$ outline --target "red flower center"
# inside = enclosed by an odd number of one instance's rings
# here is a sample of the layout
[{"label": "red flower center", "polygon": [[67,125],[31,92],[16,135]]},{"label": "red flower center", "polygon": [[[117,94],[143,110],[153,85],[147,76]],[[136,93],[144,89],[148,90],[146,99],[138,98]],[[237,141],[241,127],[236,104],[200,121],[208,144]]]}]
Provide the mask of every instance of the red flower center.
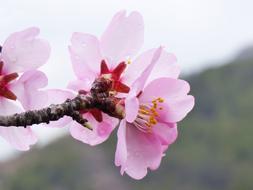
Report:
[{"label": "red flower center", "polygon": [[[129,87],[120,81],[121,80],[121,76],[124,71],[126,68],[126,63],[124,62],[119,63],[113,70],[110,70],[107,65],[104,59],[101,61],[100,70],[100,77],[102,77],[111,80],[113,84],[111,89],[108,89],[111,91],[123,93],[128,93],[130,89]],[[102,111],[94,108],[94,109],[83,110],[79,112],[82,114],[84,114],[88,112],[94,117],[97,122],[102,122],[103,120],[103,118]],[[83,90],[81,90],[80,89],[79,94],[87,94],[87,92]]]},{"label": "red flower center", "polygon": [[0,60],[0,98],[2,95],[2,97],[12,100],[16,100],[17,98],[15,94],[11,91],[8,89],[8,85],[11,81],[15,80],[18,76],[18,74],[16,73],[6,74],[6,75],[2,73],[4,64],[3,61]]},{"label": "red flower center", "polygon": [[110,70],[107,65],[105,61],[106,60],[102,60],[101,62],[100,71],[100,76],[106,78],[108,78],[112,80],[113,84],[112,90],[117,91],[115,92],[128,93],[130,90],[130,88],[126,85],[120,81],[120,78],[122,74],[126,68],[127,64],[124,62],[119,63],[113,70]]}]

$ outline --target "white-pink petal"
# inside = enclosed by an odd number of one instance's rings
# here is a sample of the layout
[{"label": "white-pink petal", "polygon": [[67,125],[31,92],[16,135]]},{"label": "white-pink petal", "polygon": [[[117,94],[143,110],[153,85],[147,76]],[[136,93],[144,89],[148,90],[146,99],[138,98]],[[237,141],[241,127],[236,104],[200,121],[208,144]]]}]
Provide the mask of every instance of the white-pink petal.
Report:
[{"label": "white-pink petal", "polygon": [[2,58],[5,64],[4,71],[9,73],[14,72],[22,72],[37,68],[43,65],[48,60],[50,53],[50,47],[47,41],[37,38],[40,29],[32,27],[34,28],[29,28],[20,32],[12,33],[14,34],[10,35],[4,43],[2,49]]},{"label": "white-pink petal", "polygon": [[[178,77],[180,73],[180,68],[178,64],[176,63],[177,59],[176,58],[173,54],[169,53],[164,49],[162,49],[161,53],[158,60],[156,61],[155,65],[152,69],[147,80],[147,83],[157,78],[165,77],[174,78],[178,78]],[[139,56],[129,65],[128,66],[126,71],[124,75],[124,79],[127,84],[132,84],[133,82],[140,73],[144,71],[144,70],[148,65],[151,61],[154,56],[155,51],[157,51],[157,49],[152,49],[143,53]]]},{"label": "white-pink petal", "polygon": [[141,102],[151,102],[152,100],[157,98],[160,97],[164,99],[168,99],[172,101],[176,98],[186,96],[189,91],[190,91],[190,87],[188,83],[186,81],[178,79],[168,78],[159,78],[152,81],[144,88],[143,92],[139,98]]},{"label": "white-pink petal", "polygon": [[47,92],[43,90],[39,90],[42,88],[46,86],[48,82],[48,80],[46,76],[43,72],[34,70],[30,71],[28,71],[23,74],[19,79],[19,80],[11,85],[10,88],[14,93],[23,106],[25,110],[38,109],[44,107],[47,102],[48,98]]},{"label": "white-pink petal", "polygon": [[115,155],[115,165],[117,166],[121,166],[121,175],[123,175],[124,174],[125,164],[127,160],[127,154],[126,137],[126,120],[121,120],[120,125],[117,132],[117,136],[118,140],[117,141],[117,145]]},{"label": "white-pink petal", "polygon": [[159,110],[159,116],[163,121],[172,123],[181,121],[193,108],[195,103],[194,97],[190,95],[188,95],[175,99],[169,100],[165,100],[167,103],[163,105],[163,110]]},{"label": "white-pink petal", "polygon": [[157,48],[153,55],[153,56],[147,67],[144,69],[142,73],[138,75],[138,77],[133,83],[131,86],[131,89],[129,94],[133,94],[138,95],[143,89],[154,67],[159,59],[163,48],[162,47],[158,47],[160,48]]},{"label": "white-pink petal", "polygon": [[121,61],[125,61],[127,56],[134,56],[138,52],[142,45],[144,40],[144,25],[142,16],[137,12],[132,12],[127,16],[125,11],[120,11],[115,15],[107,28],[103,34],[101,38],[101,48],[103,55],[111,60],[115,64]]},{"label": "white-pink petal", "polygon": [[99,74],[100,64],[103,58],[100,51],[100,48],[98,39],[94,36],[89,34],[79,33],[73,33],[71,40],[71,45],[69,46],[69,50],[74,71],[78,79],[84,79],[86,78],[93,82],[95,78]]},{"label": "white-pink petal", "polygon": [[[36,136],[29,127],[25,128],[19,127],[20,128],[14,127],[0,127],[0,136],[2,137],[15,148],[18,150],[24,151],[29,150],[31,145],[35,144],[37,142],[37,138]],[[0,99],[0,107],[1,115],[8,115],[21,112],[22,110],[11,102],[5,99],[1,98]]]},{"label": "white-pink petal", "polygon": [[128,96],[125,101],[125,105],[126,119],[129,122],[133,122],[136,118],[138,114],[139,108],[139,102],[138,98],[135,97],[137,96]]},{"label": "white-pink petal", "polygon": [[90,91],[92,84],[93,81],[91,81],[87,78],[80,80],[78,80],[70,81],[67,87],[67,88],[77,92],[80,90],[83,90],[87,92]]},{"label": "white-pink petal", "polygon": [[97,122],[90,113],[87,113],[83,115],[89,122],[91,125],[93,129],[94,130],[90,130],[86,128],[75,122],[72,123],[70,127],[70,132],[72,136],[72,137],[76,139],[92,146],[99,144],[107,140],[109,137],[111,133],[116,126],[118,122],[118,120],[109,116],[105,114],[103,114],[103,121],[101,122]]},{"label": "white-pink petal", "polygon": [[0,136],[2,137],[8,142],[15,148],[18,150],[22,151],[26,151],[30,149],[30,146],[36,143],[37,141],[37,137],[32,131],[28,126],[28,128],[24,128],[20,127],[21,128],[13,127],[4,128],[6,127],[0,127]]},{"label": "white-pink petal", "polygon": [[173,143],[174,143],[177,138],[178,134],[177,125],[176,123],[161,123],[159,122],[158,124],[152,127],[152,132],[157,136],[158,136],[161,141],[162,145],[169,145]]},{"label": "white-pink petal", "polygon": [[[162,146],[160,141],[155,135],[151,134],[144,133],[139,130],[133,125],[127,122],[126,125],[122,125],[119,127],[126,127],[125,135],[118,135],[119,139],[122,143],[118,143],[119,146],[125,141],[125,145],[124,147],[117,147],[117,153],[116,151],[117,159],[117,165],[120,165],[122,172],[126,172],[130,176],[135,179],[141,179],[146,176],[148,167],[153,170],[158,168],[161,162],[163,154]],[[120,160],[120,158],[125,158],[125,154],[127,151],[127,159]],[[126,148],[126,150],[118,151],[122,148]],[[124,155],[120,156],[123,152]]]}]

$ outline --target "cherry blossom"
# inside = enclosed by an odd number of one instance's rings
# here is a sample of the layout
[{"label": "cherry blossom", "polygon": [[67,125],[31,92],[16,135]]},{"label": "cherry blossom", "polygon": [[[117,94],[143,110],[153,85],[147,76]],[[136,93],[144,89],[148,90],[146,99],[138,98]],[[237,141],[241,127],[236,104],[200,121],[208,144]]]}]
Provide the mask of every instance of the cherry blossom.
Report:
[{"label": "cherry blossom", "polygon": [[[47,92],[40,90],[47,85],[47,78],[43,72],[36,70],[36,69],[43,65],[48,60],[50,52],[49,44],[45,41],[37,37],[39,33],[39,29],[35,28],[27,28],[29,29],[14,33],[8,37],[1,47],[0,56],[0,109],[1,115],[8,115],[21,112],[25,110],[37,109],[42,107],[47,100]],[[32,131],[30,127],[25,128],[9,127],[0,127],[0,136],[1,136],[18,150],[29,150],[30,146],[31,145],[36,143],[37,139],[36,135]],[[21,104],[23,108],[17,104],[17,102]]]},{"label": "cherry blossom", "polygon": [[[99,39],[94,35],[82,33],[74,33],[71,40],[71,44],[69,47],[73,69],[77,78],[77,80],[70,82],[68,87],[76,92],[81,91],[85,93],[89,92],[92,84],[96,78],[103,77],[113,81],[113,90],[110,92],[116,96],[124,96],[128,93],[130,89],[129,87],[132,83],[147,66],[150,62],[154,54],[155,49],[148,50],[135,58],[135,57],[143,44],[144,38],[144,25],[142,16],[137,12],[132,12],[128,15],[126,15],[126,11],[119,11],[112,19],[108,27]],[[110,117],[98,110],[85,110],[84,115],[91,123],[94,129],[91,131],[74,122],[70,129],[70,131],[73,137],[86,143],[93,145],[100,143],[107,139],[117,123],[115,119]],[[160,58],[157,62],[157,66],[150,74],[149,80],[156,78],[159,76],[171,76],[177,78],[180,71],[179,67],[176,63],[176,59],[174,55],[163,50],[162,50]]]},{"label": "cherry blossom", "polygon": [[156,60],[161,52],[161,48],[155,52],[155,55],[149,66],[145,69],[139,78],[134,82],[128,95],[125,101],[126,114],[126,118],[121,121],[118,132],[118,140],[115,158],[115,163],[117,166],[121,166],[121,175],[125,172],[130,176],[136,179],[141,179],[146,176],[148,167],[149,169],[154,170],[158,168],[165,151],[176,139],[178,134],[177,129],[177,122],[181,121],[192,109],[194,105],[194,97],[188,94],[190,87],[187,82],[179,79],[166,77],[158,78],[145,85],[152,70],[156,64]]}]

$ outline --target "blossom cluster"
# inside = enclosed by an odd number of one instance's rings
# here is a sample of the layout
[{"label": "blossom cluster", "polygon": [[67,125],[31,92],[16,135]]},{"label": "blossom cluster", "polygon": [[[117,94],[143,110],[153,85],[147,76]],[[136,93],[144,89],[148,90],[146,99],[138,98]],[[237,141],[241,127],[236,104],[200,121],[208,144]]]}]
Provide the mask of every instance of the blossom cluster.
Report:
[{"label": "blossom cluster", "polygon": [[[141,179],[146,176],[148,169],[154,170],[158,168],[165,153],[171,144],[177,139],[178,133],[177,122],[181,121],[192,109],[194,105],[194,96],[188,95],[190,87],[186,81],[179,79],[180,69],[175,56],[167,51],[161,46],[144,52],[137,56],[144,42],[144,25],[142,16],[137,12],[133,12],[127,15],[125,11],[119,11],[112,19],[105,31],[100,38],[90,34],[74,32],[69,47],[69,51],[73,69],[77,79],[69,82],[66,89],[45,89],[48,81],[46,75],[37,69],[47,62],[50,52],[50,46],[45,40],[38,38],[39,30],[35,28],[30,28],[10,35],[0,48],[0,115],[8,115],[25,111],[39,109],[53,103],[60,103],[81,93],[86,94],[90,92],[93,82],[100,77],[112,81],[112,88],[109,95],[116,97],[121,101],[117,102],[124,108],[125,117],[121,120],[111,116],[96,108],[81,110],[80,114],[90,122],[92,130],[87,129],[67,116],[58,121],[51,122],[45,126],[56,127],[69,126],[70,134],[76,139],[92,146],[100,144],[108,139],[113,130],[117,128],[117,144],[115,156],[115,165],[120,167],[121,174],[126,173],[134,179]],[[23,128],[9,127],[0,127],[0,135],[18,150],[29,150],[31,145],[36,144],[37,138],[30,127]]]}]

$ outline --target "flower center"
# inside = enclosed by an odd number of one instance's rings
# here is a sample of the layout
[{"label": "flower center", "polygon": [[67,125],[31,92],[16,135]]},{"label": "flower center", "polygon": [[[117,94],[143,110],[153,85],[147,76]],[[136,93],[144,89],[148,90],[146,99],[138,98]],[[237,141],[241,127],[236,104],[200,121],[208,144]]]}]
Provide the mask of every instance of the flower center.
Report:
[{"label": "flower center", "polygon": [[163,108],[161,104],[164,102],[164,99],[160,97],[155,99],[150,103],[148,104],[144,104],[140,105],[137,117],[133,123],[138,129],[144,132],[148,133],[152,132],[152,127],[157,124],[158,121],[157,120],[159,116],[159,114],[158,110],[162,110]]},{"label": "flower center", "polygon": [[110,70],[107,65],[105,60],[103,60],[101,61],[100,70],[100,77],[104,77],[104,78],[112,80],[113,83],[112,88],[111,90],[116,92],[127,93],[130,91],[130,88],[126,85],[119,80],[121,80],[121,76],[124,71],[126,68],[127,64],[124,62],[119,63],[113,70]]},{"label": "flower center", "polygon": [[2,97],[12,100],[16,100],[17,98],[15,94],[11,91],[8,89],[8,85],[11,81],[15,80],[18,76],[18,74],[16,73],[6,74],[6,75],[2,73],[4,64],[3,61],[0,60],[0,98],[2,95]]}]

